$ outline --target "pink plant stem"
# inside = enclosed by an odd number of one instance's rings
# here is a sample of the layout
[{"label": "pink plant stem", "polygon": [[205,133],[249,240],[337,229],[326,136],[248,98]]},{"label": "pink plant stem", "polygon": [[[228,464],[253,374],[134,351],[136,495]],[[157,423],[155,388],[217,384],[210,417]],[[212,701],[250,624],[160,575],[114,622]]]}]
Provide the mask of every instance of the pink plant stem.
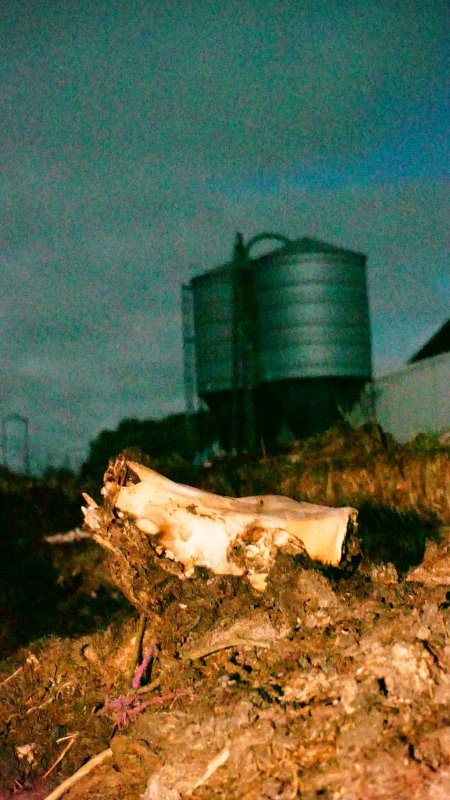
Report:
[{"label": "pink plant stem", "polygon": [[132,688],[135,689],[139,688],[140,686],[151,659],[154,657],[154,650],[156,643],[156,639],[153,639],[150,644],[147,648],[144,655],[143,659],[141,663],[136,669],[133,679],[132,684]]}]

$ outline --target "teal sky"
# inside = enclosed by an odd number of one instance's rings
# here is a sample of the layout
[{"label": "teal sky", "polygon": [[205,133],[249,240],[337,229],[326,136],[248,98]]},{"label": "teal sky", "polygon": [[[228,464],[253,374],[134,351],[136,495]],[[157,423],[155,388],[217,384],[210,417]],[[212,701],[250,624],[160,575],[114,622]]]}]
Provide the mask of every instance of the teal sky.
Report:
[{"label": "teal sky", "polygon": [[[293,236],[312,235],[367,254],[375,373],[382,374],[400,367],[448,317],[449,298],[448,237],[448,98],[445,93],[449,29],[445,0],[316,0],[171,1],[84,2],[4,0],[0,11],[1,83],[1,257],[0,416],[15,412],[30,416],[34,467],[68,460],[76,467],[86,455],[88,442],[104,427],[115,427],[123,417],[157,417],[183,408],[180,284],[229,257],[236,228],[247,238],[265,229]],[[10,461],[15,457],[12,430]]]}]

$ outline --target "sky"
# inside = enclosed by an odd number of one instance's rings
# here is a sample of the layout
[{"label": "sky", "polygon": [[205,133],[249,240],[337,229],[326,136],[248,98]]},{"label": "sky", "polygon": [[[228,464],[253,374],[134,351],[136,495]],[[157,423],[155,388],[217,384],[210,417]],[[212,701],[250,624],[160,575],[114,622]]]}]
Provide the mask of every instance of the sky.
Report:
[{"label": "sky", "polygon": [[[0,9],[1,86],[0,109],[1,218],[0,223],[0,418],[17,413],[30,419],[32,469],[49,465],[78,467],[87,455],[89,442],[104,428],[115,428],[123,418],[158,418],[184,409],[180,289],[191,277],[230,259],[236,229],[247,239],[264,230],[276,231],[292,238],[311,236],[367,254],[374,372],[378,376],[398,369],[448,318],[450,278],[448,263],[448,120],[446,82],[449,23],[446,0],[133,0],[41,0],[3,0]],[[12,466],[22,458],[22,424],[8,421],[7,459]]]}]

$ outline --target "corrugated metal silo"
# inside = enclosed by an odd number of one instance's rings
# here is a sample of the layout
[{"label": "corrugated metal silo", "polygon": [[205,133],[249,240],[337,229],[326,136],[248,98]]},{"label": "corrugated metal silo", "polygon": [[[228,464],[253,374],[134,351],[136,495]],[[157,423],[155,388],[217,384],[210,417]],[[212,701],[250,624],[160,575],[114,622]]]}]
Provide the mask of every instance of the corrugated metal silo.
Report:
[{"label": "corrugated metal silo", "polygon": [[[252,269],[257,312],[256,347],[258,362],[257,406],[262,417],[262,427],[275,435],[283,423],[297,436],[308,435],[323,429],[340,417],[340,410],[348,409],[356,400],[365,382],[371,375],[371,347],[366,275],[366,259],[364,255],[336,247],[314,239],[303,238],[256,260]],[[278,412],[273,415],[274,406]]]},{"label": "corrugated metal silo", "polygon": [[233,263],[231,262],[190,280],[189,287],[192,293],[194,314],[195,367],[197,392],[200,398],[205,401],[214,415],[221,435],[222,445],[229,451],[235,444],[237,421],[242,412],[236,400],[238,390],[235,363],[235,350],[236,346],[235,327],[236,319]]},{"label": "corrugated metal silo", "polygon": [[209,395],[213,392],[233,391],[233,318],[234,310],[232,272],[232,264],[227,264],[192,280],[191,285],[193,287],[197,385],[200,396]]},{"label": "corrugated metal silo", "polygon": [[245,401],[251,396],[256,413],[258,434],[268,441],[273,440],[285,426],[296,436],[308,435],[325,428],[339,417],[339,407],[345,409],[353,404],[366,380],[371,376],[371,352],[365,256],[309,238],[301,238],[256,259],[245,258],[237,259],[190,281],[194,302],[196,366],[198,393],[208,404],[217,417],[227,446],[237,437],[232,428],[237,416],[245,416]]},{"label": "corrugated metal silo", "polygon": [[265,381],[330,376],[370,377],[371,371],[371,353],[365,263],[365,256],[309,239],[301,239],[256,261],[253,270],[258,318],[257,344],[259,355],[260,380]]}]

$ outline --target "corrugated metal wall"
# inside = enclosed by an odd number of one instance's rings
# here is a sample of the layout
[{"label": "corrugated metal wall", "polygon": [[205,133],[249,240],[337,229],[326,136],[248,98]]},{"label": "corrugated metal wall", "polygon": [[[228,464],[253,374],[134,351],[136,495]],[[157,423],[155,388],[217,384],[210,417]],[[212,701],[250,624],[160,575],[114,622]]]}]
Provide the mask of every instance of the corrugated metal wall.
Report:
[{"label": "corrugated metal wall", "polygon": [[375,415],[377,422],[399,442],[408,441],[420,432],[437,433],[450,428],[450,353],[445,353],[407,366],[403,370],[377,379],[365,389],[362,399],[354,409],[350,419],[353,424],[360,424],[369,419],[371,408]]},{"label": "corrugated metal wall", "polygon": [[328,376],[363,377],[368,378],[371,374],[371,342],[366,280],[365,256],[349,251],[335,249],[321,252],[319,245],[314,252],[304,252],[303,240],[259,259],[254,268],[254,276],[258,322],[258,343],[260,382],[300,378],[315,378]]},{"label": "corrugated metal wall", "polygon": [[192,281],[194,305],[196,362],[198,391],[201,396],[212,392],[233,390],[233,368],[234,364],[233,347],[233,325],[234,303],[232,273],[230,264],[198,277]]}]

